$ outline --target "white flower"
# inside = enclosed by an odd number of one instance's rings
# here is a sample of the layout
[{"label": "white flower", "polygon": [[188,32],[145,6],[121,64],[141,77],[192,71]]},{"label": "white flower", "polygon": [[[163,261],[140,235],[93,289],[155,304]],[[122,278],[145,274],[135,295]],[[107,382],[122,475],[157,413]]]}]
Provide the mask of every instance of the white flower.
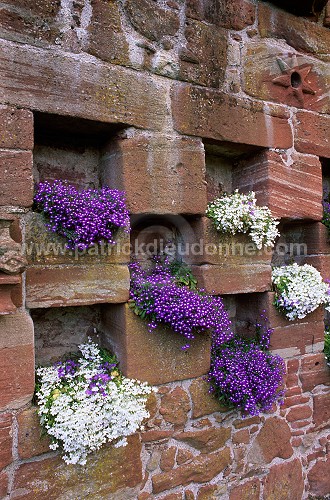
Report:
[{"label": "white flower", "polygon": [[275,301],[275,305],[279,310],[283,311],[289,320],[302,319],[309,313],[314,311],[321,305],[325,305],[326,309],[330,311],[330,289],[328,284],[324,282],[321,275],[313,266],[306,264],[301,266],[295,263],[287,266],[273,268],[272,273],[272,280],[276,290]]},{"label": "white flower", "polygon": [[114,441],[116,446],[123,446],[127,443],[126,437],[137,431],[143,420],[149,416],[146,406],[147,397],[153,390],[148,384],[118,376],[112,380],[109,371],[102,364],[103,360],[98,346],[90,341],[78,347],[82,355],[70,372],[59,375],[59,365],[45,368],[38,368],[37,373],[40,383],[37,393],[40,420],[52,439],[51,449],[56,449],[60,446],[64,452],[63,459],[69,464],[85,464],[88,453],[92,452],[100,448],[105,442]]},{"label": "white flower", "polygon": [[248,233],[259,250],[263,246],[270,247],[274,246],[275,240],[279,235],[277,227],[279,223],[272,215],[268,207],[260,207],[256,205],[255,192],[250,192],[246,195],[238,193],[238,189],[232,194],[225,194],[208,205],[206,215],[213,220],[216,228],[219,232],[228,233],[234,235],[238,233]]}]

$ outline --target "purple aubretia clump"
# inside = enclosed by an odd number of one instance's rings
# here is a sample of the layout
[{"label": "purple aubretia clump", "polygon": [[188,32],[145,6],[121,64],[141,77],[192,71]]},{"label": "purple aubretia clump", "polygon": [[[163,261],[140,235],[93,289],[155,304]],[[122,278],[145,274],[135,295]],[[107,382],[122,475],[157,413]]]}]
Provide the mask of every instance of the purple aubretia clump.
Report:
[{"label": "purple aubretia clump", "polygon": [[47,228],[67,238],[67,245],[69,249],[76,249],[83,250],[95,244],[105,242],[114,244],[114,233],[116,229],[121,228],[129,229],[129,215],[125,203],[124,193],[105,187],[98,189],[87,189],[79,191],[73,186],[61,181],[56,181],[52,184],[46,181],[38,184],[34,200],[37,211],[42,212],[49,221]]},{"label": "purple aubretia clump", "polygon": [[[214,297],[200,291],[194,290],[182,284],[182,274],[178,277],[172,272],[169,260],[162,261],[156,258],[154,268],[151,272],[144,271],[138,263],[130,264],[131,278],[131,286],[130,293],[131,303],[135,313],[144,319],[149,320],[149,329],[153,330],[160,324],[169,326],[175,332],[180,334],[188,340],[193,340],[196,333],[211,333],[222,342],[230,340],[233,335],[229,318],[220,297]],[[183,349],[189,347],[188,343]]]},{"label": "purple aubretia clump", "polygon": [[223,403],[231,407],[237,407],[245,414],[256,415],[263,411],[268,411],[273,404],[283,399],[283,377],[285,373],[285,363],[279,356],[271,354],[268,349],[272,330],[267,327],[266,321],[263,316],[261,322],[256,325],[256,337],[252,339],[245,339],[236,335],[228,342],[219,342],[216,336],[213,338],[211,356],[211,366],[208,378],[210,385],[210,391]]}]

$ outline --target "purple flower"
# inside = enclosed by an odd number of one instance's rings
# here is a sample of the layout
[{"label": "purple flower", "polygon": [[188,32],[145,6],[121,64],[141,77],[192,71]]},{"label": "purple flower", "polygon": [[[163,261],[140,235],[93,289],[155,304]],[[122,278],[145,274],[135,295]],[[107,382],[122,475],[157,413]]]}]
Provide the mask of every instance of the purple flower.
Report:
[{"label": "purple flower", "polygon": [[98,393],[105,397],[107,396],[106,389],[105,391],[107,383],[111,380],[111,376],[107,375],[109,374],[102,373],[101,374],[97,374],[91,377],[88,389],[86,390],[86,394],[88,395],[92,395]]},{"label": "purple flower", "polygon": [[38,184],[34,200],[37,210],[44,213],[49,220],[48,229],[69,239],[67,245],[69,249],[75,249],[84,250],[94,244],[105,242],[115,245],[114,236],[115,229],[122,227],[129,231],[129,214],[126,207],[124,193],[104,187],[98,190],[94,189],[88,189],[79,191],[73,186],[61,181],[56,181],[52,184],[46,181]]},{"label": "purple flower", "polygon": [[63,363],[60,362],[55,365],[58,366],[57,372],[59,378],[64,378],[68,375],[74,375],[76,371],[79,366],[79,364],[72,360],[68,360]]},{"label": "purple flower", "polygon": [[272,331],[267,325],[267,318],[263,314],[261,320],[256,326],[256,338],[252,340],[244,339],[236,335],[228,342],[220,345],[216,337],[212,339],[211,358],[211,366],[208,376],[208,380],[210,384],[210,391],[223,402],[229,406],[236,407],[245,413],[256,416],[261,411],[268,411],[275,402],[282,400],[284,394],[283,387],[283,376],[285,372],[285,363],[279,356],[272,355],[268,350],[270,338]]},{"label": "purple flower", "polygon": [[[216,333],[219,342],[224,342],[232,338],[231,323],[220,297],[214,297],[200,291],[192,290],[187,287],[178,284],[175,277],[171,272],[169,263],[166,259],[164,263],[156,260],[155,269],[150,272],[145,272],[137,262],[130,265],[131,279],[130,298],[134,303],[134,307],[139,311],[139,315],[149,320],[148,326],[151,331],[161,324],[167,325],[175,332],[190,340],[194,339],[196,333]],[[187,350],[189,344],[182,347]]]}]

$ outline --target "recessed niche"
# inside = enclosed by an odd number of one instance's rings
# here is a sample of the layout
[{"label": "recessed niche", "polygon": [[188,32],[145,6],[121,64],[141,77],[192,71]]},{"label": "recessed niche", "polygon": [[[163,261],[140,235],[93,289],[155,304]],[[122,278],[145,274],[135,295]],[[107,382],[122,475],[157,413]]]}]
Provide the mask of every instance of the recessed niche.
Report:
[{"label": "recessed niche", "polygon": [[206,173],[207,193],[207,197],[208,201],[212,201],[217,197],[221,196],[224,192],[231,193],[236,188],[234,172],[238,165],[239,161],[254,154],[261,149],[253,146],[223,142],[211,141],[204,142],[205,152]]},{"label": "recessed niche", "polygon": [[176,260],[185,261],[185,257],[189,254],[190,247],[195,241],[195,234],[192,221],[196,219],[177,215],[163,214],[165,215],[133,215],[131,218],[131,247],[132,257],[137,260],[144,266],[148,266],[154,256],[161,255],[167,255]]},{"label": "recessed niche", "polygon": [[35,144],[33,153],[34,163],[34,178],[35,182],[58,179],[65,180],[81,188],[100,188],[99,164],[102,150],[105,144],[109,143],[121,126],[62,116],[40,113],[35,113],[34,119],[35,125]]},{"label": "recessed niche", "polygon": [[34,322],[35,336],[35,352],[37,365],[48,365],[59,360],[65,355],[72,352],[77,352],[80,344],[86,341],[89,335],[95,339],[98,331],[100,320],[100,310],[99,306],[85,306],[81,307],[51,308],[31,310],[31,316]]},{"label": "recessed niche", "polygon": [[323,189],[324,193],[330,193],[330,159],[328,158],[320,158],[321,163],[322,167],[322,181]]},{"label": "recessed niche", "polygon": [[297,16],[305,16],[307,17],[312,16],[317,18],[320,14],[327,3],[328,0],[292,0],[289,2],[286,0],[272,0],[271,3]]}]

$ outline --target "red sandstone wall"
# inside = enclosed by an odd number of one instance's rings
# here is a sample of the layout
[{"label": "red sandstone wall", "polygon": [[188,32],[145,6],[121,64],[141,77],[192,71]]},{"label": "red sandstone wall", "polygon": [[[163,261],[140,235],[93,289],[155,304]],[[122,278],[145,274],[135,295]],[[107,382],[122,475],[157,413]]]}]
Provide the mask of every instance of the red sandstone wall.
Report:
[{"label": "red sandstone wall", "polygon": [[[166,234],[181,231],[183,240],[214,242],[214,234],[203,216],[207,200],[226,189],[255,189],[260,204],[267,204],[282,223],[282,241],[307,243],[308,253],[302,260],[316,265],[326,277],[330,277],[330,245],[321,218],[322,179],[325,186],[330,179],[329,56],[329,6],[318,19],[293,16],[263,1],[153,0],[61,0],[4,0],[0,10],[0,246],[6,250],[0,259],[0,498],[124,498],[181,500],[308,499],[308,495],[329,496],[329,450],[330,376],[322,353],[323,315],[320,311],[296,323],[287,323],[273,309],[270,281],[271,255],[225,258],[202,255],[189,260],[203,287],[225,296],[236,328],[246,329],[260,309],[266,309],[274,329],[272,348],[286,359],[288,369],[285,406],[263,416],[242,420],[236,412],[228,412],[209,397],[203,376],[209,365],[209,339],[199,338],[187,353],[180,351],[181,339],[167,333],[148,334],[146,327],[125,306],[129,290],[128,253],[123,251],[102,257],[38,254],[32,243],[57,243],[45,231],[38,217],[32,214],[33,181],[65,177],[82,186],[106,183],[125,190],[137,227],[161,226]],[[102,332],[103,342],[115,348],[125,373],[159,385],[159,394],[150,401],[151,418],[144,431],[131,437],[127,448],[106,447],[92,457],[85,468],[66,466],[57,455],[48,451],[47,440],[42,438],[31,400],[34,388],[34,361],[55,358],[78,344],[95,327]],[[292,68],[298,75],[298,84],[291,85]],[[120,234],[122,250],[129,238]],[[273,263],[284,258],[275,254]]]}]

